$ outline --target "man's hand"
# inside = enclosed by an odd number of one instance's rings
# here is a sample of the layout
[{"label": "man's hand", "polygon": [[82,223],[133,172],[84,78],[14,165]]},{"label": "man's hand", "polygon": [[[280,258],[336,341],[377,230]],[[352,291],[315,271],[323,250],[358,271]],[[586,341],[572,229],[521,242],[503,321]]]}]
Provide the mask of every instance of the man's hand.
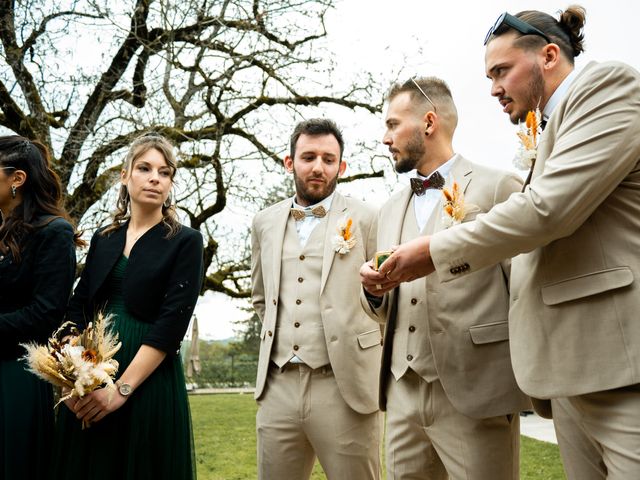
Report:
[{"label": "man's hand", "polygon": [[400,282],[391,280],[384,275],[374,270],[372,261],[364,263],[361,267],[360,272],[360,276],[363,287],[368,293],[374,296],[381,297],[387,292],[394,289]]},{"label": "man's hand", "polygon": [[425,276],[435,271],[435,267],[430,256],[430,236],[422,236],[394,248],[392,254],[382,265],[377,273],[378,276],[385,276],[390,281],[397,284],[414,280]]}]

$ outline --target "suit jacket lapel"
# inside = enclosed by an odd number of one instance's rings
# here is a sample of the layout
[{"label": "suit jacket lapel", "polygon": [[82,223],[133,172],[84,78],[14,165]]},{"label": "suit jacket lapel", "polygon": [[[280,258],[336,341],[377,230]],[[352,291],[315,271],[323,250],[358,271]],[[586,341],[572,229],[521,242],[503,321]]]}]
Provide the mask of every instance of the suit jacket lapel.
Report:
[{"label": "suit jacket lapel", "polygon": [[[330,209],[327,215],[327,226],[324,241],[324,248],[320,294],[322,294],[334,259],[336,253],[332,245],[332,237],[337,234],[336,228],[338,223],[344,218],[348,217],[347,212],[347,207],[346,202],[343,196],[336,192],[334,195]],[[361,236],[358,240],[362,241]]]},{"label": "suit jacket lapel", "polygon": [[[400,194],[397,202],[394,203],[388,214],[384,214],[389,218],[379,219],[379,222],[383,222],[389,226],[383,230],[385,233],[383,241],[378,240],[378,245],[383,245],[383,248],[388,249],[393,245],[400,245],[404,219],[406,214],[407,209],[411,208],[411,201],[413,194],[411,188],[407,187]],[[387,319],[387,326],[391,325],[395,325],[395,313],[397,309],[395,298],[397,295],[398,288],[389,292],[388,302],[391,307]]]},{"label": "suit jacket lapel", "polygon": [[389,248],[393,245],[399,245],[400,243],[404,219],[407,209],[411,208],[411,200],[413,197],[412,189],[407,187],[400,193],[398,200],[389,211],[388,218],[380,219],[380,221],[388,225],[388,228],[385,228],[385,232],[389,232],[389,235],[385,234],[383,242],[378,241],[378,245],[383,244],[385,248]]},{"label": "suit jacket lapel", "polygon": [[[459,154],[458,157],[453,165],[449,174],[446,179],[446,187],[450,189],[454,181],[457,183],[459,188],[464,195],[472,179],[472,164]],[[434,222],[431,230],[426,229],[429,233],[434,233],[445,229],[443,218],[444,196],[442,195],[432,214],[436,217],[429,220]]]},{"label": "suit jacket lapel", "polygon": [[287,222],[289,218],[293,200],[291,199],[282,203],[278,209],[273,212],[273,230],[274,234],[273,243],[273,277],[274,291],[279,293],[279,285],[281,269],[282,253],[285,231],[287,227]]}]

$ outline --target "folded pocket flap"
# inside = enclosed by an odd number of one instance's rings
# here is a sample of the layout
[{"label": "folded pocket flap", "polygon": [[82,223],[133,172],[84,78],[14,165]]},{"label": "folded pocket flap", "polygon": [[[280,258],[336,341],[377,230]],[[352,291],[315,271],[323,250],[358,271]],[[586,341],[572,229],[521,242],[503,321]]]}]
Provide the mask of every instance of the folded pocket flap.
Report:
[{"label": "folded pocket flap", "polygon": [[590,296],[629,285],[633,282],[633,273],[629,267],[617,267],[574,277],[542,286],[541,291],[543,302],[547,305],[553,305]]},{"label": "folded pocket flap", "polygon": [[357,338],[359,346],[363,349],[370,348],[377,345],[380,345],[381,341],[381,334],[379,328],[374,330],[369,331],[359,334]]},{"label": "folded pocket flap", "polygon": [[476,325],[469,328],[469,331],[473,344],[484,344],[508,340],[509,332],[508,325],[508,321],[505,321],[479,325]]}]

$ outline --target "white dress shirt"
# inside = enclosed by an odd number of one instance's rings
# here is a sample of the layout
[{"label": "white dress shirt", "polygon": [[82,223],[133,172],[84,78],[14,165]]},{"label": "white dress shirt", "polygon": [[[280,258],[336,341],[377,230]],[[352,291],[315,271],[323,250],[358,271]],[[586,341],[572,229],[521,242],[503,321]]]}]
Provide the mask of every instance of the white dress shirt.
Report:
[{"label": "white dress shirt", "polygon": [[[427,189],[423,195],[413,195],[414,205],[414,211],[419,232],[422,232],[429,218],[432,214],[434,209],[440,202],[442,195],[442,191],[438,189]],[[452,167],[458,155],[454,154],[452,158],[435,170],[440,173],[445,180],[446,185],[452,184],[452,179],[448,178]],[[428,178],[423,176],[416,172],[418,178],[424,180]]]},{"label": "white dress shirt", "polygon": [[[301,246],[305,246],[314,228],[320,223],[321,219],[313,215],[309,215],[300,220],[296,221],[296,228]],[[332,194],[316,204],[305,207],[302,206],[297,203],[295,197],[292,200],[294,208],[306,211],[311,211],[314,207],[323,206],[326,212],[329,212],[334,194],[333,192]]]},{"label": "white dress shirt", "polygon": [[543,120],[547,121],[550,117],[553,111],[557,106],[563,98],[579,72],[578,68],[574,68],[561,83],[556,89],[552,95],[549,99],[542,113]]}]

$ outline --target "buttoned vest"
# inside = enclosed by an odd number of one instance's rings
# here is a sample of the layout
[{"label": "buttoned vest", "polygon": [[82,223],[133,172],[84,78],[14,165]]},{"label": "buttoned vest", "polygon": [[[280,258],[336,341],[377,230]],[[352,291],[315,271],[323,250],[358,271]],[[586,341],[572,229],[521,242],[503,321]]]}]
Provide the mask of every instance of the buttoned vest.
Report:
[{"label": "buttoned vest", "polygon": [[325,236],[327,225],[327,217],[324,217],[312,232],[305,246],[301,246],[296,228],[295,221],[291,216],[287,223],[282,249],[281,272],[276,333],[271,360],[281,367],[295,355],[313,369],[329,364],[329,360],[319,302]]},{"label": "buttoned vest", "polygon": [[[394,333],[391,363],[391,370],[396,380],[402,377],[409,367],[429,383],[438,378],[430,344],[426,288],[426,281],[424,277],[413,281],[402,283],[399,288],[397,299],[398,305],[396,323],[396,329]],[[413,202],[415,197],[409,202],[405,212],[401,234],[401,243],[417,238],[419,235]],[[433,230],[438,207],[437,205],[424,228],[422,235]]]}]

